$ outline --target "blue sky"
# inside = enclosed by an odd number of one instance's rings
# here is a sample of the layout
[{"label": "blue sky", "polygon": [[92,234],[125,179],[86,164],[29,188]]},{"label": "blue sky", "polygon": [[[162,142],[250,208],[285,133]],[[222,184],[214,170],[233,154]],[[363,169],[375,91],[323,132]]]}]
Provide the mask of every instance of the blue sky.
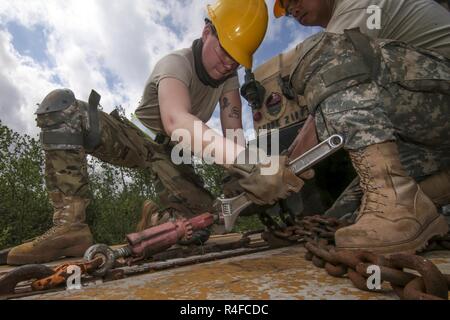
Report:
[{"label": "blue sky", "polygon": [[[215,0],[184,1],[180,0],[135,0],[131,1],[113,0],[15,0],[0,2],[0,120],[16,131],[33,135],[38,133],[34,113],[36,106],[48,92],[56,88],[65,87],[72,89],[79,100],[87,100],[91,88],[102,94],[102,104],[104,111],[109,112],[117,105],[123,105],[128,115],[136,108],[145,84],[154,64],[163,56],[173,50],[189,46],[201,33],[206,5]],[[254,57],[255,67],[276,55],[294,46],[320,29],[300,27],[295,21],[286,18],[274,19],[272,14],[273,0],[269,0],[270,24],[265,40]],[[244,104],[244,123],[247,130],[251,128],[252,120],[248,107]],[[209,123],[213,127],[219,129],[218,111]]]},{"label": "blue sky", "polygon": [[47,33],[45,27],[41,25],[36,25],[30,28],[27,27],[21,24],[17,21],[11,21],[6,24],[6,30],[13,36],[12,40],[12,44],[19,54],[30,57],[39,63],[44,64],[50,65],[51,61],[48,56],[46,51],[46,47]]}]

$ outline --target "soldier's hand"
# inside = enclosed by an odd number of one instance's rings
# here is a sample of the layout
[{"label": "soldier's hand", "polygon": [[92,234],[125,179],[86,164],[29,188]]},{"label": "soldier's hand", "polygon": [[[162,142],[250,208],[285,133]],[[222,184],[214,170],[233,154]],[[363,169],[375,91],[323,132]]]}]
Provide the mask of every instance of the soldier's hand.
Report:
[{"label": "soldier's hand", "polygon": [[[296,176],[288,167],[288,158],[285,156],[271,156],[267,162],[254,165],[244,164],[235,164],[230,167],[230,171],[235,174],[239,174],[241,178],[238,181],[239,184],[253,202],[258,205],[272,205],[278,201],[286,198],[293,193],[299,192],[305,183],[302,178]],[[301,175],[307,179],[312,178],[314,174],[312,170]]]}]

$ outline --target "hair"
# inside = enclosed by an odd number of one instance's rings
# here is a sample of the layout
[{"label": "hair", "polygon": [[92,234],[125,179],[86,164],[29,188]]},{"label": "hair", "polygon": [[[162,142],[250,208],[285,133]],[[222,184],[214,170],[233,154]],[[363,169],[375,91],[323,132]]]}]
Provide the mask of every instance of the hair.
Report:
[{"label": "hair", "polygon": [[212,21],[207,18],[205,18],[204,21],[205,21],[205,25],[209,27],[212,33],[215,37],[218,37],[217,29],[215,27],[212,22]]}]

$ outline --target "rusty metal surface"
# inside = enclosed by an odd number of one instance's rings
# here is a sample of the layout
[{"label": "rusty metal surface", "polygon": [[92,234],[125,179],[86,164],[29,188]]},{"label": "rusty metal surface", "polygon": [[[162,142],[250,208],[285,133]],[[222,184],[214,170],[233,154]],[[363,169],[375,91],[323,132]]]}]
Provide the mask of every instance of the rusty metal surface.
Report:
[{"label": "rusty metal surface", "polygon": [[[325,270],[316,268],[308,261],[304,259],[306,250],[301,246],[294,246],[264,252],[165,271],[151,273],[87,287],[82,290],[57,292],[26,298],[30,299],[138,299],[189,299],[197,300],[226,299],[237,300],[254,299],[258,300],[265,299],[316,299],[398,299],[395,293],[390,289],[384,288],[383,293],[377,293],[363,292],[351,286],[348,279],[334,278],[328,275]],[[442,272],[450,273],[450,251],[440,251],[426,254],[426,257],[432,260]]]}]

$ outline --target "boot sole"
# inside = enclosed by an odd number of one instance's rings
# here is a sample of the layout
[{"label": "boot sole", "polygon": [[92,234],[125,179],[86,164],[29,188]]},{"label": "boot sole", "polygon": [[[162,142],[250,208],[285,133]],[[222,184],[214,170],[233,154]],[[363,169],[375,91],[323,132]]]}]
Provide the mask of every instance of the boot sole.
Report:
[{"label": "boot sole", "polygon": [[23,255],[17,254],[13,256],[7,258],[7,265],[16,265],[37,264],[44,263],[54,261],[60,258],[67,257],[65,258],[76,257],[82,257],[86,251],[93,243],[87,244],[77,245],[58,250],[58,254],[49,255],[45,256],[41,255],[37,256],[31,255]]},{"label": "boot sole", "polygon": [[448,233],[449,229],[447,222],[444,216],[440,215],[437,218],[430,222],[426,228],[418,235],[413,239],[406,242],[388,246],[380,247],[360,247],[356,248],[348,247],[340,247],[336,250],[364,250],[373,252],[379,254],[387,254],[385,255],[401,253],[408,254],[415,254],[420,252],[424,250],[427,246],[429,241],[433,238],[439,236],[443,236]]}]

